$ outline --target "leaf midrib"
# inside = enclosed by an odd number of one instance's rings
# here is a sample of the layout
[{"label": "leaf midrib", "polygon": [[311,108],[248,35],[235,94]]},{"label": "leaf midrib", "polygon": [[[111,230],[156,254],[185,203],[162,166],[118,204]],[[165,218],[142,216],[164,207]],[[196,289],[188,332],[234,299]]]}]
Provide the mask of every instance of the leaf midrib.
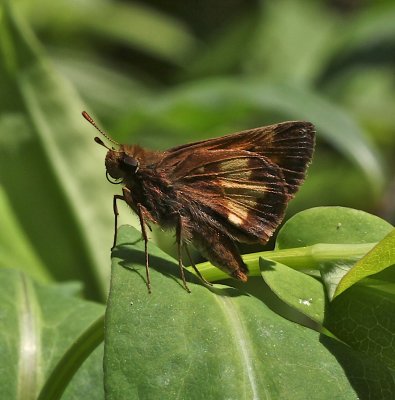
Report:
[{"label": "leaf midrib", "polygon": [[23,273],[20,273],[19,302],[19,314],[20,350],[18,364],[17,395],[17,399],[29,400],[30,399],[35,399],[38,387],[38,374],[40,362],[40,337],[38,328],[37,313],[36,307],[37,303],[35,294],[31,284]]},{"label": "leaf midrib", "polygon": [[214,297],[223,313],[223,314],[229,325],[233,335],[235,346],[239,350],[240,360],[244,366],[245,376],[247,377],[250,384],[252,399],[256,400],[269,397],[266,392],[262,398],[258,390],[258,379],[257,379],[253,364],[251,361],[253,359],[254,353],[250,347],[249,343],[250,341],[247,331],[244,327],[241,316],[236,304],[229,297],[216,295],[214,293]]}]

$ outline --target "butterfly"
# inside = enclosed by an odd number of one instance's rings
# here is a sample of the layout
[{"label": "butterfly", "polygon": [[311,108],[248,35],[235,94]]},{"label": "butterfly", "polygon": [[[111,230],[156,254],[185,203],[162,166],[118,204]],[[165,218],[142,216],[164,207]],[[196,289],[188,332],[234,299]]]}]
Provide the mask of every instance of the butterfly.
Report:
[{"label": "butterfly", "polygon": [[110,182],[122,184],[122,195],[114,195],[113,205],[115,220],[114,247],[116,243],[118,210],[117,200],[125,201],[138,216],[145,245],[145,257],[148,291],[151,291],[149,265],[147,223],[159,224],[163,229],[175,229],[181,278],[185,288],[189,291],[184,275],[181,249],[185,248],[192,265],[199,277],[204,280],[191,259],[187,245],[191,243],[214,265],[236,279],[246,282],[248,271],[236,243],[266,243],[282,221],[288,203],[295,195],[305,178],[306,170],[312,158],[315,141],[315,129],[313,123],[301,121],[290,121],[243,131],[221,137],[178,146],[164,151],[152,151],[136,145],[126,145],[117,143],[101,130],[87,113],[83,112],[84,118],[97,128],[111,144],[107,145],[97,136],[95,141],[108,149],[105,161],[107,178]]}]

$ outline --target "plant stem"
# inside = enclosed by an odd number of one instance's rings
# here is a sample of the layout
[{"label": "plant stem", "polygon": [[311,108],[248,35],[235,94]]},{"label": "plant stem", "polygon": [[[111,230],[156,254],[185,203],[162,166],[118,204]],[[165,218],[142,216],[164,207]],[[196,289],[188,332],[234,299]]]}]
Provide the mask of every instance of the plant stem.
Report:
[{"label": "plant stem", "polygon": [[104,339],[104,315],[102,315],[78,338],[63,356],[55,367],[45,383],[38,397],[38,400],[56,400],[61,399],[63,393],[75,373],[90,354]]},{"label": "plant stem", "polygon": [[[296,248],[274,250],[270,251],[247,254],[242,257],[244,261],[247,265],[250,271],[249,276],[260,276],[259,258],[268,259],[279,262],[297,270],[311,270],[318,269],[322,263],[341,260],[343,261],[358,260],[374,247],[378,243],[365,243],[363,244],[317,244],[309,246]],[[203,277],[209,281],[215,281],[229,278],[229,275],[215,267],[210,262],[205,262],[196,265]],[[192,268],[188,266],[188,270],[194,273]]]}]

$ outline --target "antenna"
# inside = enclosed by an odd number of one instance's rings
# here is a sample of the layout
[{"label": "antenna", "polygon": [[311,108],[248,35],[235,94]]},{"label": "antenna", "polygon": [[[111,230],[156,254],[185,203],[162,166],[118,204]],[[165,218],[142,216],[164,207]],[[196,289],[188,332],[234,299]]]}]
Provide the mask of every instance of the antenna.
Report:
[{"label": "antenna", "polygon": [[[85,111],[83,111],[82,114],[83,117],[92,125],[109,141],[113,143],[119,147],[120,145],[120,144],[108,136],[105,132],[100,129],[90,115]],[[100,144],[107,148],[108,148],[99,138],[95,138],[95,141]]]},{"label": "antenna", "polygon": [[94,140],[95,142],[109,150],[114,150],[114,148],[109,148],[99,137],[95,137]]}]

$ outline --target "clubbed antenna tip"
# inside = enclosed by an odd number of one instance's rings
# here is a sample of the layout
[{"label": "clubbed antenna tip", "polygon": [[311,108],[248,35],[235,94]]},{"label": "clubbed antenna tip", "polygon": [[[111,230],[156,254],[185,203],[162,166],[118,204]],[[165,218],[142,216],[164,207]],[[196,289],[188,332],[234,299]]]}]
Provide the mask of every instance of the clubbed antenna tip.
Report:
[{"label": "clubbed antenna tip", "polygon": [[[119,147],[121,145],[111,138],[103,131],[99,128],[91,116],[85,111],[83,111],[82,114],[83,117],[100,132],[105,138]],[[98,138],[96,136],[95,141],[105,147],[106,147],[102,141]]]}]

